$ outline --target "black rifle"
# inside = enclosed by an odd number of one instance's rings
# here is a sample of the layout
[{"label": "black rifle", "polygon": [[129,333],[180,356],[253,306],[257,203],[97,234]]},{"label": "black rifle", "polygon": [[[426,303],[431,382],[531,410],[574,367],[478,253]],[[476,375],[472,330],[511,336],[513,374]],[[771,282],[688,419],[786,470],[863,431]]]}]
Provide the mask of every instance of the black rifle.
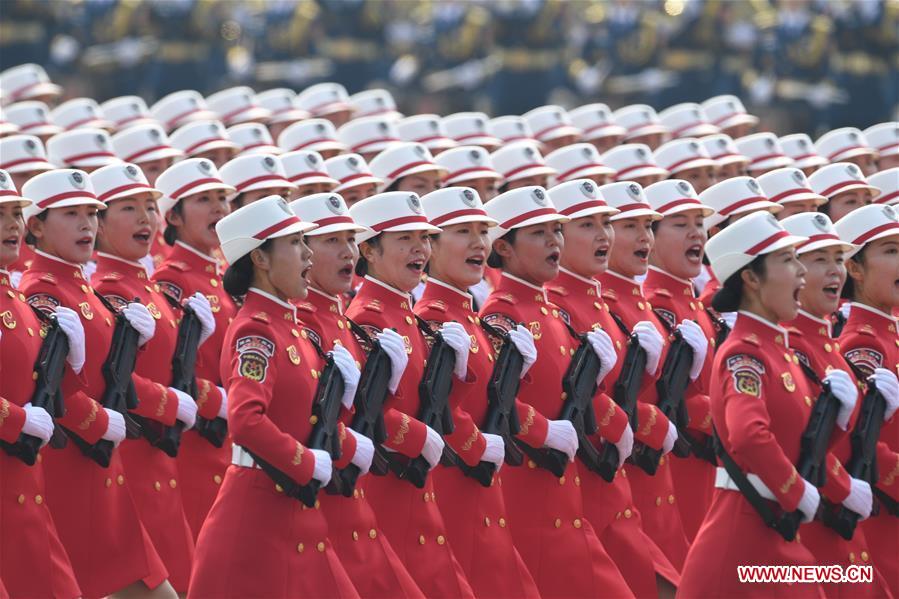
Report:
[{"label": "black rifle", "polygon": [[[339,459],[341,454],[338,427],[341,399],[344,392],[344,384],[342,376],[335,363],[332,355],[325,354],[317,344],[312,342],[325,361],[317,386],[310,419],[313,425],[306,448],[327,451],[333,460]],[[254,453],[244,448],[264,472],[279,486],[285,494],[299,500],[308,507],[314,507],[321,484],[319,480],[312,478],[306,485],[301,485],[275,467],[261,459]]]},{"label": "black rifle", "polygon": [[[183,312],[175,353],[173,357],[173,380],[172,387],[187,393],[196,399],[198,394],[195,375],[199,344],[202,331],[202,326],[196,313],[190,306],[181,304],[169,296],[165,295],[171,306]],[[227,436],[227,420],[220,417],[209,419],[202,417],[198,413],[194,429],[205,439],[217,448],[222,447]]]},{"label": "black rifle", "polygon": [[[122,314],[100,293],[94,294],[114,316],[116,321],[108,355],[101,369],[105,383],[105,389],[100,402],[104,408],[119,412],[123,416],[126,426],[126,438],[138,438],[142,433],[140,426],[128,412],[138,407],[138,399],[132,378],[138,352],[139,334]],[[109,466],[114,445],[112,441],[102,439],[92,446],[75,435],[69,435],[85,455],[104,467]]]},{"label": "black rifle", "polygon": [[[41,311],[34,309],[39,318],[46,323],[45,334],[34,369],[37,374],[36,386],[30,402],[33,406],[43,408],[54,418],[61,418],[65,412],[63,395],[60,388],[65,374],[66,361],[69,349],[68,339],[60,327],[55,316],[46,316]],[[42,444],[41,439],[21,432],[16,442],[12,443],[0,441],[0,446],[10,455],[18,458],[30,466],[35,463]],[[60,427],[55,427],[50,442],[51,447],[62,448],[66,443],[66,437]]]},{"label": "black rifle", "polygon": [[[480,325],[489,335],[503,340],[503,344],[496,358],[491,376],[487,383],[488,408],[481,430],[485,433],[498,435],[503,438],[505,449],[505,462],[514,466],[523,464],[523,455],[517,445],[514,436],[520,432],[520,425],[515,404],[520,385],[521,372],[523,367],[523,357],[507,334],[481,320]],[[472,467],[459,460],[459,466],[465,475],[475,479],[484,487],[491,486],[496,470],[496,465],[491,462],[482,461],[477,465]]]},{"label": "black rifle", "polygon": [[[678,429],[678,438],[672,451],[677,457],[688,457],[691,452],[691,445],[684,432],[689,420],[684,402],[686,390],[690,382],[690,373],[694,356],[693,350],[683,337],[680,331],[675,329],[672,334],[674,338],[671,343],[661,375],[656,384],[659,399],[657,405],[660,410]],[[656,474],[662,454],[661,449],[654,449],[643,443],[636,443],[631,458],[633,463],[649,474]]]},{"label": "black rifle", "polygon": [[715,324],[716,329],[715,346],[717,348],[721,346],[726,340],[731,330],[726,321],[707,307],[706,311]]},{"label": "black rifle", "polygon": [[[868,381],[868,387],[862,403],[856,424],[850,436],[851,455],[846,467],[848,474],[854,478],[867,481],[874,490],[878,477],[876,459],[876,450],[886,409],[886,400],[877,389],[873,381]],[[845,539],[851,539],[861,516],[841,504],[836,505],[825,503],[822,513],[822,521]],[[852,367],[859,379],[864,380],[864,373]],[[883,498],[884,494],[877,494],[878,498]],[[889,509],[889,503],[884,504]]]},{"label": "black rifle", "polygon": [[[370,472],[379,476],[386,475],[389,469],[387,454],[381,445],[386,439],[386,431],[382,410],[388,394],[392,366],[388,355],[377,339],[372,339],[363,328],[351,320],[347,319],[353,332],[369,350],[354,400],[354,414],[350,428],[373,441],[375,451]],[[348,464],[345,468],[335,471],[331,483],[326,489],[331,494],[340,494],[351,498],[361,471],[355,464]]]},{"label": "black rifle", "polygon": [[[433,341],[423,376],[419,384],[419,399],[420,403],[418,419],[441,435],[452,433],[454,428],[449,402],[449,398],[452,388],[453,371],[455,366],[455,352],[445,341],[438,331],[433,331],[425,321],[416,316],[419,328],[425,336],[431,337]],[[390,469],[400,478],[408,481],[418,488],[423,488],[430,468],[428,461],[422,455],[408,460],[397,454],[390,454],[389,459]],[[447,466],[455,463],[448,451],[446,457],[442,460]]]},{"label": "black rifle", "polygon": [[846,323],[847,319],[839,309],[834,314],[834,322],[832,326],[831,334],[834,339],[838,339]]}]

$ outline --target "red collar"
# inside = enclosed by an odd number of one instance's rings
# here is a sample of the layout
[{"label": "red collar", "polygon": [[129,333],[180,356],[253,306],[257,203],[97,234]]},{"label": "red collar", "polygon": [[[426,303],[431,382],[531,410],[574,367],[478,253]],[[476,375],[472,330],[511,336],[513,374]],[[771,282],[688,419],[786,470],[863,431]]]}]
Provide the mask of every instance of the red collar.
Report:
[{"label": "red collar", "polygon": [[650,266],[647,276],[644,282],[644,287],[655,289],[667,289],[676,297],[683,295],[695,300],[694,288],[691,281],[682,279],[656,267]]}]

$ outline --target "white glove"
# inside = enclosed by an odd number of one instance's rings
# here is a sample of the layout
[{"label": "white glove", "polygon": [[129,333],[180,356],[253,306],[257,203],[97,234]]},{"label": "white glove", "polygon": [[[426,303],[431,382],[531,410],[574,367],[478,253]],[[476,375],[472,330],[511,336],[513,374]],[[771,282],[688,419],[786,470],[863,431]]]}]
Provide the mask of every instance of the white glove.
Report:
[{"label": "white glove", "polygon": [[206,296],[197,291],[194,295],[189,297],[185,303],[196,313],[201,325],[201,333],[199,343],[200,347],[215,331],[216,325],[210,304]]},{"label": "white glove", "polygon": [[82,270],[84,277],[86,281],[90,281],[93,275],[97,269],[97,262],[93,260],[89,260],[86,264],[83,265]]},{"label": "white glove", "polygon": [[663,456],[673,450],[674,445],[678,438],[678,434],[677,429],[674,423],[670,421],[668,423],[668,429],[662,446],[662,450]]},{"label": "white glove", "polygon": [[546,438],[544,442],[544,446],[564,452],[568,456],[569,461],[573,461],[578,448],[578,440],[576,431],[572,423],[567,420],[550,420],[548,423],[548,429]]},{"label": "white glove", "polygon": [[496,465],[496,469],[498,472],[504,462],[505,454],[505,445],[502,436],[486,433],[482,433],[486,443],[484,452],[481,457],[481,461],[489,462]]},{"label": "white glove", "polygon": [[405,350],[405,344],[402,337],[394,330],[387,328],[377,335],[380,344],[387,354],[391,363],[391,376],[389,382],[389,391],[393,394],[396,392],[408,363],[408,356]]},{"label": "white glove", "polygon": [[351,353],[343,345],[335,345],[330,354],[333,358],[335,364],[339,370],[344,383],[344,391],[341,401],[342,405],[348,409],[352,407],[355,395],[360,381],[361,373]]},{"label": "white glove", "polygon": [[665,342],[664,339],[655,326],[650,321],[640,321],[634,326],[633,333],[637,333],[640,346],[647,352],[647,358],[646,371],[650,376],[654,376],[657,370]]},{"label": "white glove", "polygon": [[67,338],[69,347],[67,357],[67,361],[75,374],[79,374],[84,366],[85,358],[85,339],[83,326],[79,316],[75,311],[65,307],[60,306],[55,309],[54,313],[60,328]]},{"label": "white glove", "polygon": [[432,469],[440,462],[445,444],[444,440],[439,433],[430,427],[426,427],[426,439],[421,454],[427,461]]},{"label": "white glove", "polygon": [[217,416],[227,421],[228,417],[228,399],[226,391],[223,387],[217,387],[217,388],[221,394],[222,400]]},{"label": "white glove", "polygon": [[48,412],[43,408],[33,406],[30,402],[24,405],[25,419],[22,432],[28,435],[39,438],[42,442],[42,446],[47,444],[52,436],[54,428],[54,423],[52,418]]},{"label": "white glove", "polygon": [[875,383],[876,387],[886,400],[886,408],[884,420],[889,420],[894,414],[899,406],[899,381],[894,373],[887,369],[881,368],[877,368],[869,379]]},{"label": "white glove", "polygon": [[618,451],[619,457],[618,467],[620,468],[628,457],[632,454],[634,439],[633,431],[628,423],[624,430],[619,441],[615,442],[614,444]]},{"label": "white glove", "polygon": [[848,320],[850,314],[851,308],[851,302],[845,302],[841,307],[840,305],[839,311],[843,318]]},{"label": "white glove", "polygon": [[446,343],[453,349],[456,358],[455,362],[454,373],[457,378],[463,381],[466,379],[468,368],[468,358],[471,346],[471,339],[464,327],[459,322],[446,322],[440,327],[439,332]]},{"label": "white glove", "polygon": [[731,330],[733,329],[737,318],[738,312],[724,312],[719,314],[720,317]]},{"label": "white glove", "polygon": [[358,433],[352,429],[348,428],[346,429],[356,440],[356,449],[352,459],[351,463],[357,466],[360,470],[360,474],[364,474],[368,473],[373,459],[374,451],[374,446],[372,441],[367,437]]},{"label": "white glove", "polygon": [[195,400],[188,394],[173,388],[169,386],[169,390],[174,392],[178,400],[176,419],[184,424],[184,431],[193,427],[195,423],[198,409]]},{"label": "white glove", "polygon": [[22,278],[23,272],[19,271],[13,271],[10,275],[10,282],[12,287],[17,289],[18,288]]},{"label": "white glove", "polygon": [[128,304],[121,312],[132,326],[139,332],[139,346],[143,346],[154,336],[156,323],[149,311],[145,306],[137,302],[133,302]]},{"label": "white glove", "polygon": [[537,351],[532,334],[529,329],[519,324],[508,332],[509,338],[522,356],[523,360],[523,364],[520,376],[522,379],[531,367],[536,362],[537,356]]},{"label": "white glove", "polygon": [[306,449],[314,455],[314,466],[312,478],[319,481],[322,487],[327,486],[331,479],[333,466],[331,456],[326,450]]},{"label": "white glove", "polygon": [[598,386],[608,373],[613,369],[617,362],[617,355],[612,340],[606,332],[600,329],[596,329],[588,332],[586,335],[592,349],[599,359],[601,364],[601,367],[596,380]]},{"label": "white glove", "polygon": [[709,343],[702,328],[698,324],[691,320],[685,319],[677,328],[685,340],[693,350],[694,355],[691,367],[690,376],[691,380],[696,380],[701,373],[706,357]]},{"label": "white glove", "polygon": [[873,507],[873,503],[872,490],[870,484],[866,481],[854,478],[850,478],[850,494],[843,500],[842,504],[848,509],[861,516],[861,520],[867,519],[870,515]]},{"label": "white glove", "polygon": [[820,504],[820,495],[816,487],[811,483],[802,478],[804,484],[804,488],[802,497],[797,508],[803,514],[802,523],[807,523],[813,520]]},{"label": "white glove", "polygon": [[857,388],[849,374],[845,371],[836,369],[829,372],[825,377],[823,382],[830,383],[831,391],[836,398],[840,401],[840,408],[837,416],[836,423],[843,431],[847,430],[852,413],[856,405],[858,394]]},{"label": "white glove", "polygon": [[107,429],[102,436],[102,439],[110,441],[117,447],[126,437],[126,428],[124,418],[122,414],[114,410],[103,408],[106,412],[108,416],[108,424]]}]

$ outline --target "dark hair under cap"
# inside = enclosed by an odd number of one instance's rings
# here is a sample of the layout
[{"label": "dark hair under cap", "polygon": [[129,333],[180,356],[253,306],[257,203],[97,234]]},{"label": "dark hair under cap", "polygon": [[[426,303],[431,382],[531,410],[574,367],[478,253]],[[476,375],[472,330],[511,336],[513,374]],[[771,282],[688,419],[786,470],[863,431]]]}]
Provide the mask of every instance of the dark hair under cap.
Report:
[{"label": "dark hair under cap", "polygon": [[766,271],[765,263],[764,261],[767,254],[763,254],[756,257],[748,264],[733,274],[724,282],[719,290],[714,293],[712,300],[712,307],[717,313],[730,312],[734,312],[739,310],[743,295],[743,282],[741,274],[745,269],[750,269],[759,276],[764,276]]},{"label": "dark hair under cap", "polygon": [[[245,295],[252,283],[254,274],[254,268],[250,254],[251,253],[247,253],[232,264],[228,266],[223,276],[223,287],[227,293],[234,297],[241,297]],[[257,249],[268,251],[273,241],[271,238],[265,240]]]},{"label": "dark hair under cap", "polygon": [[[354,271],[357,276],[362,277],[368,274],[368,262],[364,257],[361,252],[354,268]],[[380,234],[378,234],[361,243],[368,243],[373,249],[379,250],[381,246],[380,244],[381,240]]]}]

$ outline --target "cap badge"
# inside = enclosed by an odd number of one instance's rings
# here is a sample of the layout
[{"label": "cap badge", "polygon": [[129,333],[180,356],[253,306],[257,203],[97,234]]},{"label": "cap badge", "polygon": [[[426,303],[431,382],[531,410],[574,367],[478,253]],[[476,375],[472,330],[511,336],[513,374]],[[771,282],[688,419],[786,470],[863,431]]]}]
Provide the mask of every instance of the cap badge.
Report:
[{"label": "cap badge", "polygon": [[828,221],[826,217],[822,214],[815,214],[812,220],[813,225],[818,229],[824,232],[828,232]]},{"label": "cap badge", "polygon": [[130,165],[125,166],[124,170],[124,174],[129,178],[136,181],[140,181],[140,171],[134,165]]},{"label": "cap badge", "polygon": [[846,167],[846,171],[850,177],[857,179],[861,179],[861,173],[857,166],[853,164],[851,164]]},{"label": "cap badge", "polygon": [[769,149],[773,149],[775,146],[775,140],[769,137],[767,137],[763,139],[766,146]]},{"label": "cap badge", "polygon": [[470,162],[477,164],[481,164],[483,157],[481,153],[477,150],[471,150],[468,154]]},{"label": "cap badge", "polygon": [[685,181],[680,181],[676,184],[679,191],[686,195],[692,195],[691,192],[693,190],[689,183]]},{"label": "cap badge", "polygon": [[427,156],[427,151],[425,147],[421,145],[416,144],[416,145],[412,147],[414,148],[414,152],[423,158]]},{"label": "cap badge", "polygon": [[5,173],[0,172],[0,188],[7,189],[9,188],[9,180]]},{"label": "cap badge", "polygon": [[275,159],[270,156],[266,156],[261,159],[261,164],[264,168],[270,172],[276,172],[276,165]]},{"label": "cap badge", "polygon": [[582,148],[582,154],[585,159],[591,160],[595,158],[595,148],[592,146]]},{"label": "cap badge", "polygon": [[39,152],[39,148],[37,143],[32,139],[26,139],[24,143],[24,149],[29,153],[36,156]]},{"label": "cap badge", "polygon": [[105,148],[107,144],[107,140],[105,136],[100,134],[99,134],[95,136],[95,141],[96,145],[102,148]]},{"label": "cap badge", "polygon": [[636,183],[632,183],[627,186],[627,190],[628,194],[634,198],[639,198],[640,194],[640,188]]},{"label": "cap badge", "polygon": [[595,198],[595,187],[592,182],[588,181],[584,181],[580,187],[583,194],[587,197],[591,199]]},{"label": "cap badge", "polygon": [[286,214],[290,216],[295,216],[293,212],[290,209],[287,203],[284,199],[279,196],[276,201],[279,208]]},{"label": "cap badge", "polygon": [[807,185],[807,181],[805,176],[803,172],[799,170],[794,170],[792,173],[792,177],[795,182],[801,186],[806,187]]},{"label": "cap badge", "polygon": [[326,204],[329,210],[333,213],[337,215],[343,215],[346,211],[344,205],[340,197],[335,195],[330,195],[327,199]]},{"label": "cap badge", "polygon": [[315,154],[308,154],[305,158],[306,163],[312,168],[318,168],[318,163],[319,157]]},{"label": "cap badge", "polygon": [[756,180],[751,178],[747,180],[747,186],[750,190],[752,192],[757,194],[761,192],[761,190]]},{"label": "cap badge", "polygon": [[424,214],[420,202],[419,197],[415,194],[410,194],[407,199],[407,204],[412,211],[414,213],[419,215]]},{"label": "cap badge", "polygon": [[84,177],[81,172],[74,172],[69,175],[69,179],[72,185],[79,189],[84,189],[86,186],[86,182]]},{"label": "cap badge", "polygon": [[197,164],[198,169],[200,170],[202,174],[207,175],[211,174],[213,171],[213,166],[211,162],[206,160],[200,160]]},{"label": "cap badge", "polygon": [[359,160],[354,156],[349,156],[346,161],[347,167],[353,170],[360,170]]},{"label": "cap badge", "polygon": [[888,205],[883,207],[882,211],[885,216],[890,220],[895,221],[899,220],[896,213],[895,209],[891,206]]},{"label": "cap badge", "polygon": [[641,148],[637,148],[635,151],[635,155],[640,159],[642,160],[646,158],[647,157],[647,153],[645,149]]}]

